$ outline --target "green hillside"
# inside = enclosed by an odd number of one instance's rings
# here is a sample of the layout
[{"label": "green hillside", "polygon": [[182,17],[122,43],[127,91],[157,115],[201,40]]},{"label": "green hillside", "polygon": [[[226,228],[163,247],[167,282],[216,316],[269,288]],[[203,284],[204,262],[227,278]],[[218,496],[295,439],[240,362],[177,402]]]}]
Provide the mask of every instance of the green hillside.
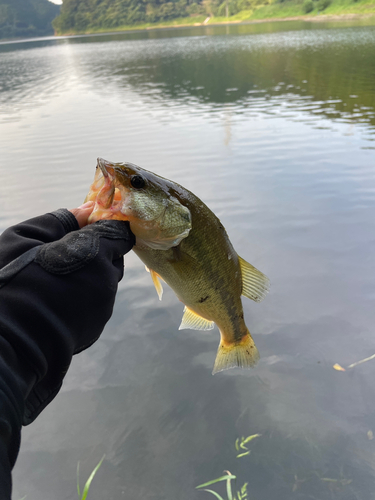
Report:
[{"label": "green hillside", "polygon": [[54,20],[53,25],[57,34],[90,33],[121,30],[135,28],[143,28],[161,25],[166,26],[199,24],[204,22],[208,24],[232,21],[245,21],[302,16],[310,17],[325,14],[334,16],[351,14],[362,15],[375,15],[375,0],[171,0],[64,0],[60,15]]},{"label": "green hillside", "polygon": [[63,34],[90,33],[163,26],[223,23],[228,22],[253,21],[265,19],[300,17],[310,18],[322,14],[330,16],[355,15],[375,15],[375,0],[171,0],[64,0],[61,8],[47,0],[0,0],[0,39],[9,38],[19,38],[55,34]]},{"label": "green hillside", "polygon": [[60,15],[54,22],[54,27],[58,33],[63,33],[72,31],[85,31],[95,29],[113,29],[125,25],[132,25],[142,23],[153,23],[199,14],[204,15],[206,10],[201,1],[177,0],[179,1],[157,0],[64,0]]},{"label": "green hillside", "polygon": [[53,34],[52,20],[59,14],[60,7],[46,0],[0,0],[0,38],[5,38],[41,36]]}]

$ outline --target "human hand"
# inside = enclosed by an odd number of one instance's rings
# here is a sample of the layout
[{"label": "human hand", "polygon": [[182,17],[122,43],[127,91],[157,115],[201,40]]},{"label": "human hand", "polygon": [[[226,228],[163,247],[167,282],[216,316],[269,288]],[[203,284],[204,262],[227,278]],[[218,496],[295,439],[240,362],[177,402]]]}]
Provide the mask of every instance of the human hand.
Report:
[{"label": "human hand", "polygon": [[84,227],[87,223],[88,222],[88,218],[93,210],[95,204],[93,201],[89,201],[78,207],[69,210],[76,218],[80,228]]}]

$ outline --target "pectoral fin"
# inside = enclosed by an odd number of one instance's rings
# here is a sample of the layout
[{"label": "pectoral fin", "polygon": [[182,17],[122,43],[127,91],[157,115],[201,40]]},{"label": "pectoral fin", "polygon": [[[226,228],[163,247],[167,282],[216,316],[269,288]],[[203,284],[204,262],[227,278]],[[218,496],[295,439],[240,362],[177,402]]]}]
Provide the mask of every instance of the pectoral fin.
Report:
[{"label": "pectoral fin", "polygon": [[207,320],[196,313],[187,307],[185,306],[184,312],[181,324],[179,330],[183,329],[204,330],[210,330],[214,328],[214,322]]},{"label": "pectoral fin", "polygon": [[242,291],[242,295],[257,302],[259,302],[263,300],[268,292],[269,287],[270,283],[268,277],[254,267],[239,256],[238,255],[242,276],[242,280],[243,286]]},{"label": "pectoral fin", "polygon": [[162,300],[163,290],[162,284],[161,284],[159,280],[159,276],[155,271],[151,270],[146,266],[145,267],[147,272],[151,273],[150,274],[155,287],[160,301]]}]

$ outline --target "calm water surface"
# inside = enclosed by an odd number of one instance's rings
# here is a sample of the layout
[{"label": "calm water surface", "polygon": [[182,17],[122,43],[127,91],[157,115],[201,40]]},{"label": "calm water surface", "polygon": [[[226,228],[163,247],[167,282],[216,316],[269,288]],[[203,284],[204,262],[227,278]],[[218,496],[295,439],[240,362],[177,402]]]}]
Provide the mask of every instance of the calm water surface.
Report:
[{"label": "calm water surface", "polygon": [[[375,353],[375,164],[375,27],[280,23],[43,40],[0,45],[0,230],[21,220],[62,206],[71,207],[81,204],[93,177],[97,155],[116,162],[128,160],[180,183],[201,197],[223,222],[238,253],[271,277],[271,292],[261,305],[244,299],[245,319],[262,356],[258,366],[252,371],[231,370],[212,377],[211,372],[219,339],[218,329],[208,332],[178,331],[183,308],[171,290],[166,290],[161,304],[142,263],[131,253],[126,258],[126,274],[119,290],[114,314],[99,342],[75,358],[60,394],[35,423],[24,429],[22,448],[14,473],[14,500],[27,495],[27,500],[76,498],[76,467],[79,460],[83,481],[105,453],[105,459],[89,493],[91,500],[115,499],[192,500],[214,497],[194,487],[229,470],[238,477],[238,487],[248,481],[249,498],[256,500],[360,500],[373,500],[375,472],[375,359],[341,373],[332,369],[335,362],[345,367]],[[256,433],[262,436],[248,444],[252,454],[236,459],[235,440]],[[212,487],[224,495],[223,483]]]}]

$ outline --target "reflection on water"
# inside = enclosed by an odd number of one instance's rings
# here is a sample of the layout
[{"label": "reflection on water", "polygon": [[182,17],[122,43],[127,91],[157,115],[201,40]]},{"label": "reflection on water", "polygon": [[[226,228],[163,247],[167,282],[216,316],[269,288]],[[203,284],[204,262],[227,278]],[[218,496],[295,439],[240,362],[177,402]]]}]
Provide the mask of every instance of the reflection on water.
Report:
[{"label": "reflection on water", "polygon": [[[15,499],[74,498],[76,462],[81,461],[81,475],[86,478],[103,454],[107,456],[89,493],[92,499],[144,498],[189,500],[210,495],[196,490],[194,486],[221,475],[225,468],[238,476],[238,487],[247,480],[250,499],[371,499],[373,495],[375,396],[372,382],[375,365],[371,361],[346,372],[337,372],[331,367],[337,362],[344,366],[374,353],[374,223],[375,187],[373,147],[375,117],[375,28],[367,27],[330,28],[326,25],[273,23],[261,25],[229,26],[59,39],[0,45],[0,150],[2,182],[0,186],[0,229],[32,215],[81,202],[92,179],[97,155],[116,161],[131,161],[180,183],[203,199],[222,220],[238,253],[271,277],[271,294],[259,305],[244,300],[246,321],[262,356],[258,367],[248,372],[233,371],[210,376],[219,338],[218,332],[178,331],[183,307],[168,289],[160,304],[148,274],[133,253],[127,256],[126,276],[121,284],[114,313],[102,337],[92,348],[76,357],[61,394],[34,424],[24,429],[22,451],[15,470]],[[237,437],[257,433],[263,436],[251,443],[252,454],[237,460],[234,445]]]},{"label": "reflection on water", "polygon": [[[358,123],[375,123],[373,83],[375,76],[374,42],[375,34],[374,29],[309,30],[289,32],[263,33],[256,36],[219,36],[225,27],[218,27],[216,36],[205,36],[165,38],[159,38],[151,43],[149,39],[130,40],[136,35],[126,35],[126,42],[117,35],[105,37],[110,44],[103,43],[102,38],[90,37],[43,42],[45,50],[34,51],[8,52],[10,45],[3,45],[5,69],[2,76],[1,104],[9,106],[23,98],[27,101],[40,101],[41,92],[46,95],[68,83],[63,78],[70,80],[79,73],[79,83],[101,94],[106,91],[133,88],[145,98],[155,100],[173,99],[186,104],[219,106],[225,103],[236,105],[236,112],[256,111],[274,113],[299,111],[312,113],[313,118],[322,114],[330,119]],[[249,26],[236,27],[239,33]],[[29,49],[31,43],[22,45]],[[291,23],[277,23],[283,26]]]}]

